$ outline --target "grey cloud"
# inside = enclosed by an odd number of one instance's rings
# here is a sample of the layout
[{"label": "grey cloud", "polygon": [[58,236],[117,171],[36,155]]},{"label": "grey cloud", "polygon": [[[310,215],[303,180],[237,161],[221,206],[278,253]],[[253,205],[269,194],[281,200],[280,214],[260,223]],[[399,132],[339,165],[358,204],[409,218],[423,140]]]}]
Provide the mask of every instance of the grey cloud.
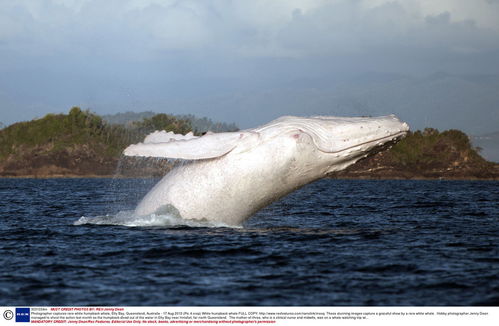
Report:
[{"label": "grey cloud", "polygon": [[25,11],[21,14],[9,11],[23,11],[22,7],[9,6],[3,11],[4,25],[11,27],[8,37],[0,35],[5,47],[19,49],[22,40],[26,40],[23,45],[30,52],[43,54],[58,53],[129,57],[134,60],[148,59],[153,55],[161,56],[168,51],[204,51],[224,56],[263,57],[307,57],[376,52],[385,49],[418,49],[430,52],[433,46],[440,48],[445,44],[450,48],[465,48],[479,51],[497,46],[494,41],[498,35],[483,31],[472,21],[452,22],[450,11],[421,18],[408,11],[397,2],[391,2],[366,10],[359,1],[334,1],[305,12],[298,8],[289,8],[289,20],[285,23],[266,24],[254,19],[241,19],[245,15],[239,3],[208,1],[185,1],[164,5],[155,3],[139,8],[128,9],[121,1],[104,1],[88,0],[77,11],[49,1],[45,2],[35,18]]},{"label": "grey cloud", "polygon": [[[389,48],[417,48],[431,51],[433,46],[440,47],[443,43],[453,47],[452,41],[463,47],[474,47],[478,50],[497,47],[492,41],[498,36],[478,28],[473,21],[451,22],[451,14],[446,12],[433,16],[428,16],[423,20],[413,16],[396,3],[391,3],[366,11],[360,10],[355,2],[345,2],[321,8],[316,12],[305,15],[301,15],[290,23],[287,29],[283,31],[281,40],[275,40],[278,42],[282,41],[290,49],[304,49],[304,52],[309,51],[326,54],[361,52],[368,53],[372,50],[380,47]],[[478,39],[482,43],[477,43]]]},{"label": "grey cloud", "polygon": [[450,22],[450,14],[449,12],[445,12],[438,15],[433,15],[427,16],[425,17],[425,21],[429,24],[449,24]]},{"label": "grey cloud", "polygon": [[[365,100],[351,96],[329,99],[329,90],[319,91],[320,85],[294,81],[319,80],[328,87],[348,77],[368,71],[394,72],[420,75],[438,71],[462,73],[488,72],[499,73],[499,31],[483,28],[473,20],[456,20],[451,9],[426,16],[411,10],[400,1],[387,2],[378,6],[366,8],[361,1],[340,0],[315,3],[311,6],[275,1],[276,9],[263,1],[195,0],[177,1],[140,1],[145,5],[137,6],[130,1],[114,0],[107,1],[87,0],[74,7],[64,2],[0,1],[0,73],[7,78],[0,79],[0,107],[32,110],[38,116],[52,107],[62,111],[74,104],[105,111],[164,109],[184,113],[191,109],[217,119],[225,115],[234,119],[244,114],[247,121],[268,118],[263,111],[284,114],[294,111],[305,114],[300,108],[336,107],[343,114],[364,112]],[[1,111],[5,122],[15,119],[13,113]]]}]

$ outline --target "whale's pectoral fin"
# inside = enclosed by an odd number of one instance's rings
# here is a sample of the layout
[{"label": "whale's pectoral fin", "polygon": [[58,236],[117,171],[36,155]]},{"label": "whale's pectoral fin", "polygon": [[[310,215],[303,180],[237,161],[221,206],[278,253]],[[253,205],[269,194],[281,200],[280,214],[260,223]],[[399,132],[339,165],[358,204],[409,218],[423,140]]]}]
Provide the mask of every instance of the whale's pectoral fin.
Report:
[{"label": "whale's pectoral fin", "polygon": [[227,132],[221,133],[207,134],[203,136],[189,139],[171,139],[167,141],[140,143],[128,146],[124,151],[124,155],[129,156],[156,157],[191,160],[211,159],[222,156],[230,152],[237,146],[246,142],[242,140],[254,133],[246,132]]}]

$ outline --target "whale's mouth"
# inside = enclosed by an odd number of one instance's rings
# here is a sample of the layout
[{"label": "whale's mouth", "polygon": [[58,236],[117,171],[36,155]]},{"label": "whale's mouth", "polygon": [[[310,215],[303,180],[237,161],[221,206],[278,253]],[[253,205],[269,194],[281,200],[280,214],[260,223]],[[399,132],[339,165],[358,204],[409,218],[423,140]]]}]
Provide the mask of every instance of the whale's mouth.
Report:
[{"label": "whale's mouth", "polygon": [[368,151],[370,151],[376,148],[385,146],[396,142],[405,137],[408,131],[398,131],[398,132],[381,137],[366,141],[358,143],[357,144],[342,148],[335,151],[324,151],[319,148],[322,152],[333,154],[339,153],[351,150],[359,147],[366,146],[370,147]]}]

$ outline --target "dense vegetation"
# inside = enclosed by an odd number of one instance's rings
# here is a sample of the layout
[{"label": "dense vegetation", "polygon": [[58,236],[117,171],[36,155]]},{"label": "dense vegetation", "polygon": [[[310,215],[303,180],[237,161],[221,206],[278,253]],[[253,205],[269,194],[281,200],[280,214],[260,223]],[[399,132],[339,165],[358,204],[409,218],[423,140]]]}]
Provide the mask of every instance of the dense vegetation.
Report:
[{"label": "dense vegetation", "polygon": [[88,145],[105,144],[105,152],[100,154],[114,156],[119,155],[126,146],[132,143],[141,141],[145,135],[155,130],[163,129],[180,133],[186,133],[191,130],[190,124],[184,120],[178,120],[165,114],[160,114],[133,124],[132,128],[127,129],[118,125],[111,125],[104,122],[102,118],[88,111],[83,111],[78,107],[73,107],[68,114],[48,114],[44,118],[26,122],[16,123],[0,131],[0,159],[14,153],[19,149],[38,146],[48,146],[52,152],[58,151],[71,146],[84,144]]},{"label": "dense vegetation", "polygon": [[423,132],[419,131],[411,132],[401,141],[394,146],[390,152],[393,163],[399,165],[412,169],[421,169],[423,170],[440,165],[444,162],[457,162],[461,161],[465,162],[470,161],[483,160],[472,146],[467,135],[459,130],[449,130],[442,132],[432,128],[426,128]]},{"label": "dense vegetation", "polygon": [[94,114],[87,110],[83,111],[77,107],[73,107],[68,114],[49,114],[42,118],[27,122],[17,123],[0,130],[0,175],[39,175],[44,173],[66,175],[74,174],[78,175],[93,174],[111,174],[115,169],[120,156],[124,148],[130,144],[142,141],[147,134],[155,130],[165,130],[184,134],[193,129],[187,120],[180,120],[165,114],[159,114],[132,124],[127,129],[123,126],[106,123],[100,116]]}]

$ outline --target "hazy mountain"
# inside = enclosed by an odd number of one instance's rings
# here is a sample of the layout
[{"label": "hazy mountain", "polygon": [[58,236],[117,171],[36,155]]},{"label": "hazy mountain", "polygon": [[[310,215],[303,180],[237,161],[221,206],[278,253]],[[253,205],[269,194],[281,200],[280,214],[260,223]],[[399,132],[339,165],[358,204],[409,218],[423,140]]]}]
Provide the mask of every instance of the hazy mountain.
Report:
[{"label": "hazy mountain", "polygon": [[[208,132],[206,131],[219,132],[234,131],[239,130],[238,126],[233,123],[217,122],[205,117],[199,118],[191,114],[185,115],[173,115],[175,118],[189,121],[192,127],[196,132],[201,133]],[[130,126],[134,122],[141,121],[155,116],[157,113],[150,111],[146,111],[144,112],[128,112],[109,115],[103,115],[102,118],[107,122],[111,124],[117,124],[126,126]]]},{"label": "hazy mountain", "polygon": [[[422,129],[432,127],[440,130],[457,129],[462,130],[469,135],[489,135],[496,131],[499,124],[499,75],[459,75],[440,72],[418,77],[400,74],[371,72],[349,78],[330,76],[297,79],[275,86],[265,85],[255,86],[209,97],[186,99],[169,103],[167,107],[180,108],[185,112],[191,112],[198,116],[208,116],[217,121],[238,121],[241,128],[248,128],[263,124],[282,115],[321,115],[372,116],[390,114],[395,114],[410,124],[412,130]],[[484,156],[491,160],[499,161],[498,147],[499,141],[496,136],[484,139],[473,137],[473,143],[483,148],[482,152]]]},{"label": "hazy mountain", "polygon": [[100,116],[106,121],[111,124],[116,124],[123,125],[127,126],[134,122],[144,120],[142,119],[150,118],[157,114],[151,111],[141,112],[134,112],[128,111],[128,112],[105,115]]},{"label": "hazy mountain", "polygon": [[474,145],[481,148],[480,154],[486,159],[490,161],[499,162],[499,132],[494,132],[496,133],[492,133],[479,136],[475,136],[471,137],[471,139]]},{"label": "hazy mountain", "polygon": [[[174,87],[169,84],[161,84],[154,94],[148,93],[154,82],[131,88],[129,97],[127,91],[108,92],[104,95],[84,101],[80,105],[100,114],[120,112],[124,107],[129,111],[149,111],[149,116],[154,112],[169,112],[176,115],[192,114],[198,117],[208,117],[214,121],[234,121],[241,129],[255,127],[283,115],[346,115],[344,116],[395,114],[409,123],[413,130],[431,127],[441,130],[454,129],[462,130],[470,135],[483,135],[497,131],[499,123],[499,75],[461,75],[439,72],[423,76],[371,72],[358,75],[333,74],[313,75],[306,78],[290,78],[283,69],[280,75],[260,79],[256,82],[247,78],[236,78],[224,80],[212,79],[201,80],[191,84],[183,84],[184,92],[174,92]],[[74,103],[78,95],[70,96],[66,94],[60,97],[61,103],[55,104],[46,103],[42,95],[38,98],[26,98],[26,104],[15,106],[6,101],[3,105],[13,111],[19,112],[19,120],[30,111],[25,108],[44,106],[48,112],[61,112]]]},{"label": "hazy mountain", "polygon": [[212,118],[239,121],[244,121],[243,127],[255,126],[284,114],[310,115],[315,114],[340,115],[370,115],[395,114],[410,124],[413,129],[422,129],[426,127],[434,127],[442,130],[451,129],[459,129],[471,134],[482,134],[495,131],[499,123],[499,76],[472,75],[468,76],[452,75],[444,73],[436,73],[428,76],[418,77],[390,74],[369,73],[341,82],[326,78],[296,80],[277,88],[238,93],[222,97],[206,99],[198,103],[192,102],[188,105],[191,112],[207,113],[214,106],[218,115]]}]

